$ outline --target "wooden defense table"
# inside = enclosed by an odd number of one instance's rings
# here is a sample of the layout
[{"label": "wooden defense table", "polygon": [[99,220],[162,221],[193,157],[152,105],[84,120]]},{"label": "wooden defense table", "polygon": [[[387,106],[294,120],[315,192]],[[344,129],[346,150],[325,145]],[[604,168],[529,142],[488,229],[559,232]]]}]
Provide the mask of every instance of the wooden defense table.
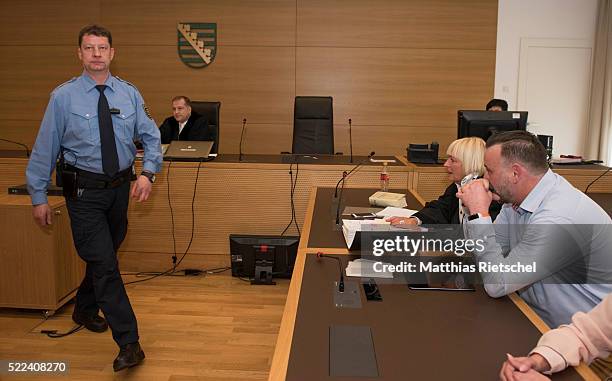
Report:
[{"label": "wooden defense table", "polygon": [[[319,188],[312,191],[299,249],[269,376],[269,381],[314,379],[321,380],[401,380],[408,379],[449,380],[495,379],[507,353],[526,354],[549,327],[516,295],[495,299],[488,297],[481,286],[474,292],[445,292],[409,290],[405,284],[391,284],[377,279],[383,302],[369,302],[362,296],[362,309],[338,309],[333,304],[333,283],[338,277],[338,267],[334,261],[316,260],[316,253],[321,251],[338,255],[346,266],[349,256],[341,232],[334,228],[328,216],[333,189]],[[329,377],[329,328],[331,324],[370,326],[378,366],[379,378]],[[588,367],[582,365],[555,375],[554,380],[598,379]],[[375,189],[345,189],[348,206],[367,206],[367,198]],[[409,208],[418,209],[419,196],[410,191],[407,198]],[[346,277],[346,282],[355,280]]]}]

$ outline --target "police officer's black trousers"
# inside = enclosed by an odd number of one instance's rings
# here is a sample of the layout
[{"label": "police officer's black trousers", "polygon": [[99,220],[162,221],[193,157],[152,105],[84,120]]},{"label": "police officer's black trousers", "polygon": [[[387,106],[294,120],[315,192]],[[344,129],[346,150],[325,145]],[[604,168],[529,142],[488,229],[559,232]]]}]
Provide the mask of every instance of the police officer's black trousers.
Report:
[{"label": "police officer's black trousers", "polygon": [[70,217],[74,243],[79,256],[86,262],[86,273],[77,293],[75,311],[86,316],[95,315],[101,309],[112,331],[114,339],[119,346],[139,341],[137,322],[120,275],[116,253],[127,232],[127,212],[129,197],[130,183],[126,182],[118,187],[110,189],[84,189],[76,199],[67,199],[67,205]]}]

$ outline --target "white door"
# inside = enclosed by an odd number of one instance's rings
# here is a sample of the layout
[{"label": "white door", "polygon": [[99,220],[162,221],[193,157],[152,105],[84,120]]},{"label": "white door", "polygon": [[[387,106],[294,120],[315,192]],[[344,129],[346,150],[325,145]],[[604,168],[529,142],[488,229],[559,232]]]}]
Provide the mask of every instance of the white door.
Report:
[{"label": "white door", "polygon": [[553,136],[553,156],[557,157],[562,154],[583,155],[586,143],[592,60],[592,46],[585,40],[535,39],[523,38],[521,43],[517,105],[519,110],[528,110],[528,130],[533,133]]}]

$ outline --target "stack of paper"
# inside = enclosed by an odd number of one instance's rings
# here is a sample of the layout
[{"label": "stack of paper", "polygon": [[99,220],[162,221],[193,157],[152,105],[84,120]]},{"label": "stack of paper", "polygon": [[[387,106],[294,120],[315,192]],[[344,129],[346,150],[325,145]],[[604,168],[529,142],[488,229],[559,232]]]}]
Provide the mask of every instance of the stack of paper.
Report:
[{"label": "stack of paper", "polygon": [[555,158],[551,160],[552,165],[553,164],[579,164],[584,160],[580,157],[565,157],[563,158]]},{"label": "stack of paper", "polygon": [[357,259],[349,262],[345,272],[348,277],[359,277],[380,278],[393,279],[393,272],[378,272],[374,270],[374,265],[379,261],[375,261],[364,259]]},{"label": "stack of paper", "polygon": [[357,233],[363,230],[362,226],[367,225],[385,225],[390,226],[390,223],[383,219],[365,220],[351,220],[343,219],[342,222],[343,222],[342,227],[344,237],[348,248],[350,248],[353,246],[353,242]]},{"label": "stack of paper", "polygon": [[413,215],[415,213],[419,211],[415,210],[407,209],[403,208],[393,207],[389,206],[391,207],[387,207],[381,211],[377,212],[376,215],[380,217],[409,217]]}]

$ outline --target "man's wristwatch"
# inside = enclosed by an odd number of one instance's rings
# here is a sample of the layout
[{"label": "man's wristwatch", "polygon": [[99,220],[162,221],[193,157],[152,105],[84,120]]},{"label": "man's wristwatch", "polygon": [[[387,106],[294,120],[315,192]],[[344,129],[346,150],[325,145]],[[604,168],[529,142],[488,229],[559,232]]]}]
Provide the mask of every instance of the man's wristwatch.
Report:
[{"label": "man's wristwatch", "polygon": [[481,213],[478,213],[470,215],[467,217],[468,221],[470,221],[480,218],[484,217],[483,216]]},{"label": "man's wristwatch", "polygon": [[142,171],[141,174],[143,176],[147,177],[147,178],[151,183],[155,183],[156,179],[156,177],[154,173],[147,171]]}]

